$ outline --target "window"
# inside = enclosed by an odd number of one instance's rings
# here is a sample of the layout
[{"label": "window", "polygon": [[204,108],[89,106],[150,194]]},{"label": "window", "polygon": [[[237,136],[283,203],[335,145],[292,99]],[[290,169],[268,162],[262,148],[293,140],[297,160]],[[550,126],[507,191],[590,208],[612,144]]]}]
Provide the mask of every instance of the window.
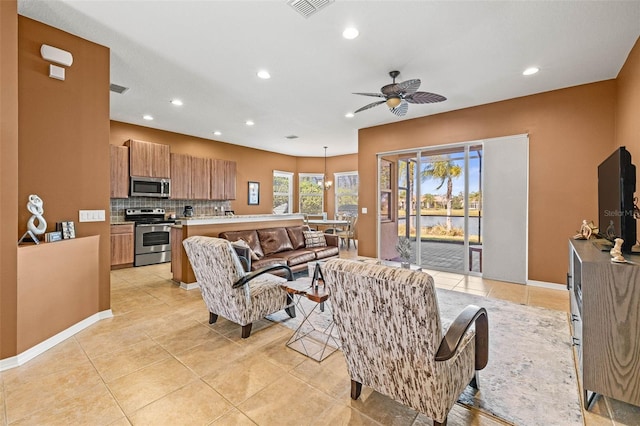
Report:
[{"label": "window", "polygon": [[392,162],[380,158],[380,168],[379,172],[380,188],[380,217],[381,221],[391,221],[393,216],[392,199],[391,185],[392,181]]},{"label": "window", "polygon": [[274,169],[273,176],[273,212],[276,214],[292,213],[293,189],[293,173],[289,172],[275,171]]},{"label": "window", "polygon": [[323,178],[323,174],[299,173],[299,210],[301,213],[314,214],[322,214],[324,203],[324,191],[322,186]]},{"label": "window", "polygon": [[335,215],[343,214],[354,215],[358,215],[358,172],[352,172],[334,173],[335,189]]}]

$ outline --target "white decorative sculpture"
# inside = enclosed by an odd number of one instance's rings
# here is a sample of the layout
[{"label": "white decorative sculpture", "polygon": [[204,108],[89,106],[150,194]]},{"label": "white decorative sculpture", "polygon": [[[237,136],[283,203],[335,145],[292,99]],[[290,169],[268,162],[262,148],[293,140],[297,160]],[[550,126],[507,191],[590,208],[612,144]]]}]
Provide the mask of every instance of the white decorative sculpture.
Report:
[{"label": "white decorative sculpture", "polygon": [[[32,215],[26,224],[28,229],[18,242],[21,243],[28,236],[37,244],[39,244],[39,240],[35,235],[40,235],[45,233],[47,227],[47,223],[43,216],[43,200],[38,196],[34,194],[29,196],[29,200],[27,204],[27,209]],[[37,219],[37,225],[34,223]]]},{"label": "white decorative sculpture", "polygon": [[610,254],[612,257],[612,261],[622,263],[626,261],[622,254],[621,248],[624,241],[624,240],[620,238],[616,238],[614,241],[614,247],[610,250]]}]

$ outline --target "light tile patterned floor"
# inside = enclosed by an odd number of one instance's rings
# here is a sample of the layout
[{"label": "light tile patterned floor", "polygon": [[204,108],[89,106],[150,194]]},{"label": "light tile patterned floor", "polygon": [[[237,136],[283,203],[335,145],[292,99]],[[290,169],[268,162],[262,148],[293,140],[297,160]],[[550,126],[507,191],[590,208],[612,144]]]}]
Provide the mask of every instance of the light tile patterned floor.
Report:
[{"label": "light tile patterned floor", "polygon": [[[336,352],[320,364],[286,347],[285,342],[293,331],[281,325],[270,326],[266,320],[255,324],[250,339],[240,339],[240,327],[221,318],[214,326],[208,325],[208,314],[198,291],[184,291],[171,282],[169,264],[112,271],[112,308],[115,316],[95,324],[22,366],[0,373],[0,425],[192,425],[318,425],[339,424],[362,425],[429,425],[431,419],[365,388],[360,400],[352,401],[349,396],[349,380],[341,352]],[[568,292],[500,282],[430,270],[438,287],[564,311],[568,311]],[[640,424],[640,409],[605,398],[598,398],[594,408],[585,415],[586,425]],[[456,405],[449,416],[449,425],[501,425],[500,421],[473,410]],[[345,257],[357,256],[354,249],[340,253]]]}]

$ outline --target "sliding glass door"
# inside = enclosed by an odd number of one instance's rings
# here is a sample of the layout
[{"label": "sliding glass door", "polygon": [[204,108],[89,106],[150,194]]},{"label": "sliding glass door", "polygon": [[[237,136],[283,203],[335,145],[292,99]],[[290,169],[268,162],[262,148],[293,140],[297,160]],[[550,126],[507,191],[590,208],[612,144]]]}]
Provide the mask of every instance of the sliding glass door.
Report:
[{"label": "sliding glass door", "polygon": [[411,244],[411,262],[418,264],[425,268],[463,273],[482,273],[482,144],[467,144],[447,147],[384,155],[386,159],[395,158],[395,168],[397,172],[396,201],[397,199],[397,238],[409,238]]}]

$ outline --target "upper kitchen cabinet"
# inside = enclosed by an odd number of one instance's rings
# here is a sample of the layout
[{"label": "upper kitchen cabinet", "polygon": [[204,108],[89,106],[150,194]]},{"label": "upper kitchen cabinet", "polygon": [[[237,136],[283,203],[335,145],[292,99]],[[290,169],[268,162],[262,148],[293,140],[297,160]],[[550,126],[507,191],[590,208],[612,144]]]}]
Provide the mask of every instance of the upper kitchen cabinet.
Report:
[{"label": "upper kitchen cabinet", "polygon": [[138,177],[170,178],[170,147],[166,145],[130,139],[124,144],[129,147],[130,169],[130,175]]},{"label": "upper kitchen cabinet", "polygon": [[216,200],[232,200],[236,199],[236,162],[216,159],[210,159],[211,171],[211,199]]},{"label": "upper kitchen cabinet", "polygon": [[125,146],[120,146],[110,145],[110,198],[128,198],[129,173],[129,148]]},{"label": "upper kitchen cabinet", "polygon": [[225,161],[225,188],[224,192],[225,200],[236,200],[236,161]]},{"label": "upper kitchen cabinet", "polygon": [[210,160],[208,159],[196,157],[191,157],[191,195],[190,199],[197,200],[205,200],[210,199],[210,189],[211,173]]},{"label": "upper kitchen cabinet", "polygon": [[189,155],[170,153],[171,183],[171,199],[191,199],[192,162],[192,157]]}]

